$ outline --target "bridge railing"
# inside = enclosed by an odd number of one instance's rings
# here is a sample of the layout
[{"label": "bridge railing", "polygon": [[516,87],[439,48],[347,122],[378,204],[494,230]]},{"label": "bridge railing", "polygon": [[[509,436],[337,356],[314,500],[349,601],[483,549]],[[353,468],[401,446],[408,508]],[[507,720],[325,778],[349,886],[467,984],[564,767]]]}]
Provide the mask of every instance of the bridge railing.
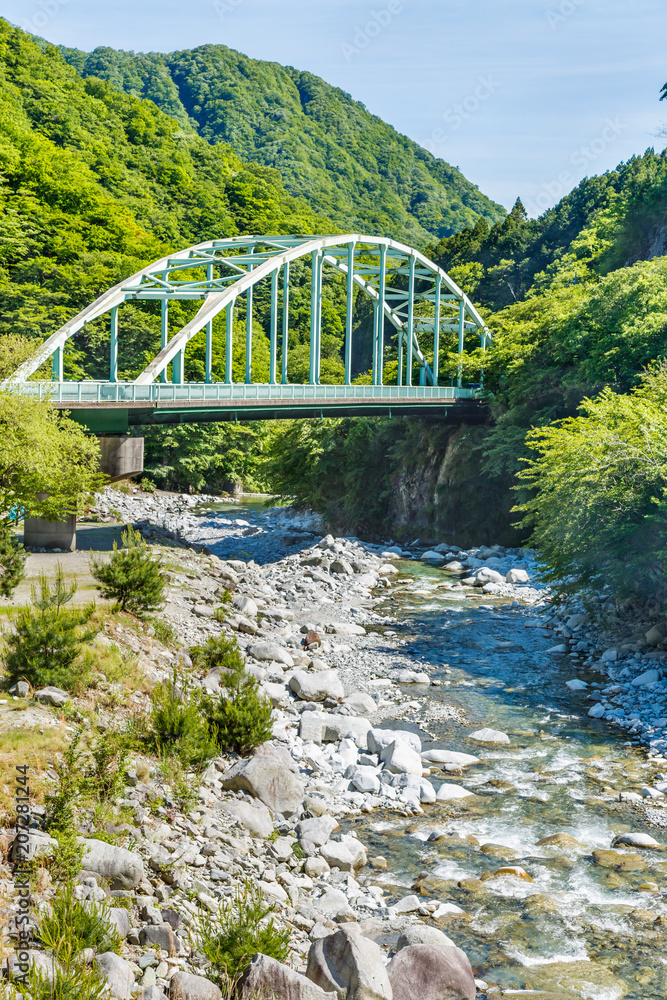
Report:
[{"label": "bridge railing", "polygon": [[49,400],[54,403],[74,405],[83,403],[92,405],[145,403],[239,403],[259,401],[296,401],[377,400],[436,401],[479,398],[479,390],[441,386],[310,385],[199,383],[170,384],[158,383],[139,385],[135,383],[77,382],[27,382],[13,387],[15,391]]}]

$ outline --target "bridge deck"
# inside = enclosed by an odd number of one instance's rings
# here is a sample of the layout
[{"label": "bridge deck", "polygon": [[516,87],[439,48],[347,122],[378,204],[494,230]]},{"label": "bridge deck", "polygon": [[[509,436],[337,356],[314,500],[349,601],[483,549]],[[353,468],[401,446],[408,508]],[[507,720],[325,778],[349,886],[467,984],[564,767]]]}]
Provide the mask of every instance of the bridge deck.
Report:
[{"label": "bridge deck", "polygon": [[58,408],[70,410],[73,416],[95,433],[118,433],[130,426],[209,422],[233,420],[290,419],[302,417],[378,415],[415,416],[457,423],[484,420],[484,410],[478,390],[454,387],[347,385],[295,385],[200,383],[138,385],[133,383],[71,382],[29,382],[16,386],[17,391],[48,399]]}]

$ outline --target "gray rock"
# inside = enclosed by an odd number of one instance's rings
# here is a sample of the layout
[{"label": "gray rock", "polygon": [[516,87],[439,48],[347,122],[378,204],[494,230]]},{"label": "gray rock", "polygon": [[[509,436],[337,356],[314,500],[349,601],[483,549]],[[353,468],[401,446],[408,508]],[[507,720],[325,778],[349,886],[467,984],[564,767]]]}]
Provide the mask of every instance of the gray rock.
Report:
[{"label": "gray rock", "polygon": [[169,955],[176,955],[182,951],[182,943],[180,938],[172,929],[169,923],[163,923],[159,925],[149,925],[142,928],[139,934],[140,945],[149,946],[157,946],[162,950],[166,951]]},{"label": "gray rock", "polygon": [[413,774],[421,777],[424,768],[420,754],[401,740],[397,740],[381,750],[380,757],[385,765],[386,769],[395,774]]},{"label": "gray rock", "polygon": [[319,745],[322,741],[324,725],[328,718],[328,714],[317,711],[304,711],[301,716],[299,727],[299,735],[304,742],[313,742]]},{"label": "gray rock", "polygon": [[436,948],[423,944],[417,944],[406,947],[399,951],[387,966],[387,974],[391,985],[393,1000],[413,1000],[417,997],[421,1000],[475,1000],[476,990],[473,973],[467,957],[463,951],[456,947],[446,948]]},{"label": "gray rock", "polygon": [[296,832],[299,839],[309,841],[316,847],[321,847],[328,842],[333,832],[340,827],[337,820],[328,813],[320,817],[304,820],[300,822],[296,825]]},{"label": "gray rock", "polygon": [[261,661],[274,661],[289,667],[294,665],[292,657],[286,649],[276,643],[268,642],[262,642],[253,644],[248,647],[248,654],[255,659]]},{"label": "gray rock", "polygon": [[343,871],[352,871],[367,864],[367,857],[365,848],[356,838],[350,835],[337,836],[335,840],[330,840],[320,848],[320,855],[326,860],[330,867],[336,867]]},{"label": "gray rock", "polygon": [[169,996],[171,1000],[222,1000],[222,994],[220,989],[208,980],[202,977],[182,972],[178,972],[171,978]]},{"label": "gray rock", "polygon": [[226,802],[221,802],[219,806],[220,811],[236,819],[252,836],[264,839],[270,837],[273,832],[273,823],[269,809],[260,801],[231,800]]},{"label": "gray rock", "polygon": [[259,610],[257,604],[250,597],[243,595],[235,595],[232,599],[231,604],[241,613],[255,618],[258,614]]},{"label": "gray rock", "polygon": [[368,735],[371,725],[368,720],[357,716],[348,716],[336,713],[325,714],[322,732],[322,742],[337,742],[348,737],[353,740],[357,748],[362,749],[367,748]]},{"label": "gray rock", "polygon": [[344,704],[348,705],[354,709],[360,715],[369,715],[375,713],[378,707],[371,695],[361,692],[353,692],[344,699]]},{"label": "gray rock", "polygon": [[253,757],[238,762],[223,776],[222,787],[227,790],[248,792],[267,806],[274,815],[280,813],[289,816],[299,811],[303,800],[305,788],[303,781],[294,774],[291,770],[287,770],[281,757],[277,754],[272,758],[268,752],[256,753]]},{"label": "gray rock", "polygon": [[440,930],[432,925],[420,924],[408,925],[399,936],[396,946],[396,952],[412,945],[422,944],[438,949],[456,947],[455,942]]},{"label": "gray rock", "polygon": [[[55,976],[55,972],[59,967],[53,955],[48,955],[41,951],[29,949],[27,953],[28,957],[27,964],[30,969],[34,968],[38,971],[51,983]],[[20,968],[18,955],[14,952],[7,960],[7,970],[9,975],[17,978],[23,976],[23,970]]]},{"label": "gray rock", "polygon": [[19,681],[8,690],[10,694],[20,698],[27,698],[30,693],[30,686],[28,682],[24,681]]},{"label": "gray rock", "polygon": [[250,965],[240,980],[240,989],[239,993],[241,1000],[272,1000],[277,997],[281,1000],[338,1000],[338,994],[334,992],[325,992],[311,980],[276,960],[258,953],[252,959]]},{"label": "gray rock", "polygon": [[107,952],[96,957],[95,962],[108,985],[111,997],[117,1000],[130,1000],[134,986],[134,976],[130,966],[126,960],[112,952]]},{"label": "gray rock", "polygon": [[[376,943],[364,937],[356,926],[348,924],[332,934],[312,944],[308,955],[307,977],[326,992],[334,992],[348,1000],[392,1000],[392,988],[384,965],[382,951]],[[415,992],[410,999],[420,995]]]},{"label": "gray rock", "polygon": [[70,695],[61,689],[53,686],[47,686],[34,692],[34,699],[43,703],[52,705],[56,707],[61,707],[67,703],[70,699]]},{"label": "gray rock", "polygon": [[123,940],[127,938],[130,930],[130,918],[128,910],[123,907],[111,907],[108,911],[108,917],[109,921],[118,932],[120,936]]},{"label": "gray rock", "polygon": [[126,849],[93,839],[78,839],[85,847],[82,866],[86,869],[110,879],[112,889],[132,889],[141,882],[145,874],[143,860],[139,855]]},{"label": "gray rock", "polygon": [[138,1000],[165,1000],[165,995],[163,989],[155,985],[151,985],[144,989],[139,995]]},{"label": "gray rock", "polygon": [[328,698],[336,700],[343,698],[345,694],[343,686],[337,671],[333,670],[324,670],[311,673],[304,671],[296,671],[290,679],[289,684],[292,691],[301,699],[306,701],[321,702]]},{"label": "gray rock", "polygon": [[51,854],[58,846],[59,842],[42,831],[31,829],[29,830],[21,830],[12,842],[11,860],[15,862],[28,861],[34,858]]},{"label": "gray rock", "polygon": [[456,766],[465,767],[475,764],[480,763],[480,759],[472,755],[459,752],[436,749],[421,754],[422,760],[430,764],[448,764]]},{"label": "gray rock", "polygon": [[527,583],[531,580],[526,570],[518,568],[512,568],[506,573],[505,581],[510,584],[523,583]]},{"label": "gray rock", "polygon": [[398,730],[379,729],[376,728],[369,730],[367,738],[367,748],[371,753],[380,754],[383,749],[396,741],[400,740],[409,746],[417,753],[421,753],[421,741],[418,735],[406,730]]},{"label": "gray rock", "polygon": [[193,612],[196,616],[204,618],[214,618],[215,609],[211,606],[203,603],[198,603],[193,606]]},{"label": "gray rock", "polygon": [[492,729],[487,727],[468,734],[469,738],[477,742],[486,743],[510,743],[510,740],[507,734]]}]

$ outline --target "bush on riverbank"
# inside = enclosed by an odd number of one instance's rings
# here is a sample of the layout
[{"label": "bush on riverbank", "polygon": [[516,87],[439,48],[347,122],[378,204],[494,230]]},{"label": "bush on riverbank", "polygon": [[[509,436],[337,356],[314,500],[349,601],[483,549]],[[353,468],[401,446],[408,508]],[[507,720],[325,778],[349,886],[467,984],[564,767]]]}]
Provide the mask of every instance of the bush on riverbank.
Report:
[{"label": "bush on riverbank", "polygon": [[606,389],[594,400],[586,399],[579,410],[582,415],[545,428],[533,430],[527,437],[534,454],[519,477],[536,491],[534,498],[516,508],[524,512],[524,525],[533,529],[532,542],[540,551],[550,580],[563,592],[610,587],[613,594],[665,606],[667,599],[667,363],[653,365],[641,377],[640,385],[626,396]]}]

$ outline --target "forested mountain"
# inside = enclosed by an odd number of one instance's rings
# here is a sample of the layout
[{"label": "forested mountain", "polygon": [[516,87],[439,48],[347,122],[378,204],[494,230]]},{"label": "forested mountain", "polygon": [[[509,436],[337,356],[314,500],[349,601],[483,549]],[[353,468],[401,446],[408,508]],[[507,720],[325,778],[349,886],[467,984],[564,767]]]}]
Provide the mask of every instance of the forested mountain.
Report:
[{"label": "forested mountain", "polygon": [[[331,221],[285,191],[278,172],[258,164],[246,164],[224,143],[213,146],[158,109],[155,104],[121,92],[100,79],[83,80],[54,47],[41,47],[29,36],[0,19],[0,332],[45,337],[108,287],[165,253],[203,240],[248,232],[307,233],[337,230]],[[141,309],[128,305],[123,309],[119,370],[130,377],[144,366],[144,354],[159,345],[159,317],[150,306]],[[91,323],[65,354],[70,377],[83,365],[88,376],[104,377],[109,332]],[[196,343],[191,351],[192,377],[198,377]],[[175,322],[187,313],[187,305],[175,304]]]},{"label": "forested mountain", "polygon": [[254,60],[222,45],[205,45],[196,49],[166,54],[138,54],[102,47],[89,54],[63,48],[64,57],[85,78],[94,77],[106,80],[120,90],[154,101],[162,110],[212,144],[226,142],[244,159],[277,169],[287,190],[332,218],[342,230],[392,236],[417,247],[449,235],[482,217],[493,223],[506,215],[503,208],[488,199],[455,168],[436,158],[407,137],[400,134],[345,93],[313,75],[277,63]]}]

